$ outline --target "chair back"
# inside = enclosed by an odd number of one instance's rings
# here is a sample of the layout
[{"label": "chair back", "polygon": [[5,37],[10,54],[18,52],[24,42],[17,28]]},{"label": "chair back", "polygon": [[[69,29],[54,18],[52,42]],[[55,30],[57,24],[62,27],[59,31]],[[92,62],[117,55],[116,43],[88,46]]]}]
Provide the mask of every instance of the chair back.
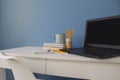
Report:
[{"label": "chair back", "polygon": [[0,59],[5,59],[6,61],[6,63],[7,61],[9,65],[11,70],[12,70],[15,80],[37,80],[32,72],[31,70],[30,72],[30,70],[21,58],[12,56],[8,56],[6,55],[2,52],[0,52]]}]

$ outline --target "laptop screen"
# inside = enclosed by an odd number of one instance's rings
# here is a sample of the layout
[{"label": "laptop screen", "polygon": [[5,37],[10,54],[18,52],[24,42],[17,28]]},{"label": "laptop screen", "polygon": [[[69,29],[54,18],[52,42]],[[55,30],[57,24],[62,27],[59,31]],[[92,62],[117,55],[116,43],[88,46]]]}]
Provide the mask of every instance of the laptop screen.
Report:
[{"label": "laptop screen", "polygon": [[87,20],[86,29],[85,43],[84,46],[85,48],[92,47],[108,48],[113,49],[120,49],[120,15],[118,15],[116,16],[106,17],[97,19]]}]

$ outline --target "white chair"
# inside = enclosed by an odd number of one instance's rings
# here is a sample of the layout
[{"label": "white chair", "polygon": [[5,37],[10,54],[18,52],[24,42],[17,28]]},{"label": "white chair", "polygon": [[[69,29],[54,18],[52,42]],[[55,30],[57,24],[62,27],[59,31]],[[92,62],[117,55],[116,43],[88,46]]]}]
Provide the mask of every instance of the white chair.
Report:
[{"label": "white chair", "polygon": [[23,60],[17,57],[4,55],[6,54],[2,53],[4,52],[0,52],[0,59],[2,59],[6,60],[6,63],[7,61],[9,65],[11,70],[12,70],[15,80],[42,80],[40,79],[36,79],[34,75],[27,66],[24,62],[25,61],[21,61]]}]

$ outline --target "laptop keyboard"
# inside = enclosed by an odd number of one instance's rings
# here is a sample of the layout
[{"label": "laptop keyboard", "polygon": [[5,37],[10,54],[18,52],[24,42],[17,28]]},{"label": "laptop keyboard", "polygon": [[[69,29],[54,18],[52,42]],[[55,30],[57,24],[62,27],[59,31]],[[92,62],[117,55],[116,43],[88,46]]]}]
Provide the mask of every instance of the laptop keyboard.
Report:
[{"label": "laptop keyboard", "polygon": [[109,49],[99,48],[89,48],[85,49],[85,51],[86,55],[88,52],[88,54],[96,56],[98,58],[104,59],[109,58],[120,56],[120,50],[113,49]]},{"label": "laptop keyboard", "polygon": [[85,49],[86,51],[99,53],[102,54],[120,54],[120,50],[113,49],[109,49],[99,48],[89,48]]},{"label": "laptop keyboard", "polygon": [[94,58],[102,59],[106,59],[115,57],[120,56],[120,50],[112,49],[96,48],[89,48],[85,49],[76,48],[74,49],[73,49],[69,50],[71,49],[66,50],[62,50],[65,51],[71,54],[76,54],[77,55],[89,57]]}]

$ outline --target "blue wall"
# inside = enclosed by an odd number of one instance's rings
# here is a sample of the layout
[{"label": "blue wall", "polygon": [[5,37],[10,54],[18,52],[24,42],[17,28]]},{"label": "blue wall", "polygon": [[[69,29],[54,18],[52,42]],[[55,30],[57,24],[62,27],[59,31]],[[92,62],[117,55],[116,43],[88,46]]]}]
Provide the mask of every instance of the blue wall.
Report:
[{"label": "blue wall", "polygon": [[0,16],[2,15],[1,20],[2,18],[2,23],[0,26],[0,34],[2,34],[0,37],[1,41],[0,44],[1,49],[16,47],[29,45],[32,46],[43,46],[41,45],[45,42],[54,42],[54,40],[53,38],[56,33],[65,33],[66,29],[75,29],[75,34],[73,38],[73,47],[81,47],[83,46],[85,30],[85,21],[88,19],[103,17],[108,16],[116,15],[120,14],[120,0],[0,0],[1,2],[1,12]]},{"label": "blue wall", "polygon": [[65,33],[66,29],[73,29],[75,30],[75,34],[73,38],[73,47],[82,47],[84,42],[85,26],[86,20],[89,19],[116,15],[120,15],[120,0],[0,0],[0,49],[4,49],[16,47],[25,46],[43,46],[41,45],[45,42],[54,42],[54,40],[53,38],[56,33]]}]

